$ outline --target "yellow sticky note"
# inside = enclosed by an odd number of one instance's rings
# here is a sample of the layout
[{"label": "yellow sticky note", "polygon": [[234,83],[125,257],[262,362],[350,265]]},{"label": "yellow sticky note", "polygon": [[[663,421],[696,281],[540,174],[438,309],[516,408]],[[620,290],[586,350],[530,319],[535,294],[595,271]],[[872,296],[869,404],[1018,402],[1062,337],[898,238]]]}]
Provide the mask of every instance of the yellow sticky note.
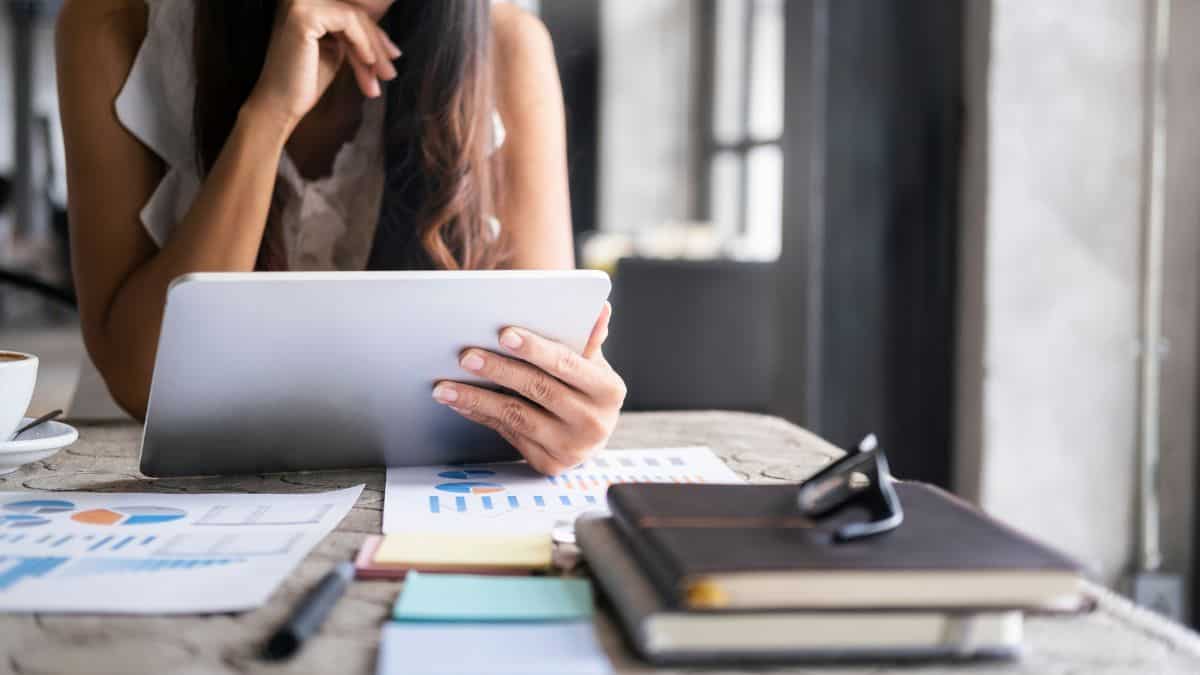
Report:
[{"label": "yellow sticky note", "polygon": [[500,536],[432,533],[398,533],[385,536],[376,553],[373,562],[378,565],[401,566],[414,569],[440,571],[479,570],[528,570],[549,568],[552,558],[552,542],[548,535],[512,535]]}]

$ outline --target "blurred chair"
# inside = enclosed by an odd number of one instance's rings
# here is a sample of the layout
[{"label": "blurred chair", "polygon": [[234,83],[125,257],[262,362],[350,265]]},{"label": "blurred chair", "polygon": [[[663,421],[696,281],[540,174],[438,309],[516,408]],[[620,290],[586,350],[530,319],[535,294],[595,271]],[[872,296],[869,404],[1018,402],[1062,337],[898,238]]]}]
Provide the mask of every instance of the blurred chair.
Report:
[{"label": "blurred chair", "polygon": [[629,388],[625,410],[723,409],[761,412],[769,408],[774,361],[774,263],[721,260],[692,260],[624,258],[617,263],[612,296],[614,311],[606,354]]}]

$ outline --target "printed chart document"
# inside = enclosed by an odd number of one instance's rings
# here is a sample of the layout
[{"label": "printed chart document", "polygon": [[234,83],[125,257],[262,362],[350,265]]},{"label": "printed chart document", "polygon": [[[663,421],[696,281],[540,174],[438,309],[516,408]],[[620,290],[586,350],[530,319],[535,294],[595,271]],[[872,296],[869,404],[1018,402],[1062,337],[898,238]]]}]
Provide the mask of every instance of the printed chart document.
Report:
[{"label": "printed chart document", "polygon": [[246,610],[262,605],[282,580],[351,509],[362,490],[362,486],[317,494],[160,494],[0,492],[0,611],[100,613],[210,613]]},{"label": "printed chart document", "polygon": [[571,524],[581,512],[608,509],[604,494],[610,484],[637,482],[660,483],[742,483],[741,478],[707,447],[663,449],[610,450],[559,476],[543,476],[522,462],[464,466],[396,467],[387,470],[383,532],[439,532],[504,534],[550,532],[556,525]]}]

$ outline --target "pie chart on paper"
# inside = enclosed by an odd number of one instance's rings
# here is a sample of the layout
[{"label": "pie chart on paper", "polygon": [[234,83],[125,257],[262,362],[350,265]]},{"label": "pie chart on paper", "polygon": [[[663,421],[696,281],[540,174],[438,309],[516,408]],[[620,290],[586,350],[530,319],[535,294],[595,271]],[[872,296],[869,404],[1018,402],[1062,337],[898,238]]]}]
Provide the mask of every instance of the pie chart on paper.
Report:
[{"label": "pie chart on paper", "polygon": [[161,524],[181,519],[186,516],[187,512],[177,508],[148,506],[115,506],[115,507],[87,510],[72,514],[71,519],[77,522],[94,525],[111,526],[120,526],[154,524]]},{"label": "pie chart on paper", "polygon": [[490,494],[502,492],[506,489],[501,484],[471,481],[469,482],[445,483],[436,486],[437,490],[445,492],[461,494]]},{"label": "pie chart on paper", "polygon": [[483,478],[494,476],[495,472],[490,470],[474,469],[457,469],[440,472],[437,476],[447,479],[463,480]]},{"label": "pie chart on paper", "polygon": [[28,515],[43,515],[63,513],[71,511],[75,508],[74,503],[62,500],[25,500],[9,503],[4,506],[6,510]]}]

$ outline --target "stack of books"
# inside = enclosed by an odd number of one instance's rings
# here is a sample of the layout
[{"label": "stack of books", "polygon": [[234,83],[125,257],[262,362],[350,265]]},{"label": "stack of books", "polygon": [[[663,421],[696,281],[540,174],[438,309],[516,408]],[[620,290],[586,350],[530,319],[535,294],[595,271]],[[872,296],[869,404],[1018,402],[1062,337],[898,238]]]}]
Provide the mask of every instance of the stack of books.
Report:
[{"label": "stack of books", "polygon": [[796,503],[797,486],[632,484],[611,487],[608,496],[612,516],[582,518],[576,525],[576,535],[592,573],[610,601],[635,649],[648,660],[663,664],[850,659],[1004,658],[1019,653],[1024,612],[1077,611],[1085,606],[1081,569],[1075,562],[996,521],[954,496],[923,483],[896,483],[895,488],[906,512],[903,524],[895,531],[858,541],[836,542],[831,534],[838,526],[863,515],[851,509],[819,523],[802,515]]}]

